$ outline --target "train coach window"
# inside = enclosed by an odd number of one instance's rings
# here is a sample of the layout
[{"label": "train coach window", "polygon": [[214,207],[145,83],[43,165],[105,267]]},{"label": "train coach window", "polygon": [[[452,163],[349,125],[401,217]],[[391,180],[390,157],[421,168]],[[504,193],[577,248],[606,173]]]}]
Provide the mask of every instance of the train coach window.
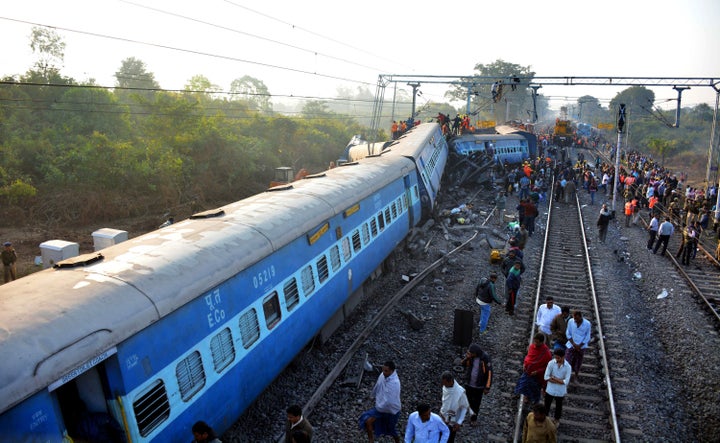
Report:
[{"label": "train coach window", "polygon": [[301,281],[302,285],[303,293],[305,297],[309,297],[314,291],[315,287],[315,283],[313,274],[311,266],[307,266],[302,270],[301,277]]},{"label": "train coach window", "polygon": [[352,254],[351,251],[349,239],[345,236],[342,240],[342,246],[343,258],[346,263],[350,260]]},{"label": "train coach window", "polygon": [[296,279],[293,276],[289,281],[285,283],[283,290],[285,297],[285,301],[287,310],[291,311],[298,305],[299,301],[299,293]]},{"label": "train coach window", "polygon": [[389,225],[393,219],[391,216],[390,209],[389,207],[385,209],[385,220]]},{"label": "train coach window", "polygon": [[316,262],[318,273],[319,282],[322,283],[328,279],[329,275],[329,271],[327,259],[325,255],[323,255]]},{"label": "train coach window", "polygon": [[373,238],[377,236],[378,234],[377,220],[373,217],[370,221],[370,227],[372,235]]},{"label": "train coach window", "polygon": [[353,250],[357,253],[362,249],[362,244],[360,239],[360,235],[358,230],[355,230],[352,235]]},{"label": "train coach window", "polygon": [[265,318],[267,328],[271,329],[278,324],[281,318],[281,314],[278,296],[277,292],[273,291],[270,295],[266,296],[263,302],[263,311]]},{"label": "train coach window", "polygon": [[377,217],[380,231],[383,231],[385,227],[385,223],[384,219],[383,214],[384,213],[380,212]]},{"label": "train coach window", "polygon": [[181,394],[182,401],[188,402],[196,393],[200,391],[205,384],[206,380],[201,357],[199,351],[194,351],[187,357],[179,362],[176,368],[176,375]]},{"label": "train coach window", "polygon": [[340,267],[341,264],[339,252],[339,249],[337,245],[334,245],[330,250],[330,254],[331,264],[333,272],[337,272]]},{"label": "train coach window", "polygon": [[367,223],[363,223],[362,228],[362,234],[363,244],[365,245],[369,244],[370,240],[369,231]]},{"label": "train coach window", "polygon": [[391,206],[392,214],[393,219],[396,219],[398,215],[397,207],[395,202],[393,202]]},{"label": "train coach window", "polygon": [[224,328],[211,339],[211,352],[213,359],[214,368],[217,373],[219,373],[229,365],[235,359],[235,351],[232,338],[232,334],[229,328]]},{"label": "train coach window", "polygon": [[133,409],[138,427],[141,436],[146,437],[159,425],[169,418],[170,412],[170,407],[164,382],[159,379],[154,382],[137,398],[133,402]]},{"label": "train coach window", "polygon": [[257,341],[260,335],[260,330],[256,312],[257,311],[253,308],[244,313],[240,318],[239,325],[243,346],[246,350],[254,343]]}]

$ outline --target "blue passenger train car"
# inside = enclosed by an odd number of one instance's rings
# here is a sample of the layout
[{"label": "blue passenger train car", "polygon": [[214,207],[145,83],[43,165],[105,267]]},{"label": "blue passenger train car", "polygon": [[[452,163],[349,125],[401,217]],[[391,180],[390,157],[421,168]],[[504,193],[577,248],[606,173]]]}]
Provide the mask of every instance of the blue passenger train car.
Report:
[{"label": "blue passenger train car", "polygon": [[61,262],[59,268],[42,271],[0,287],[0,415],[3,442],[60,442],[67,438],[88,439],[83,430],[88,420],[114,422],[130,442],[188,441],[192,424],[201,418],[221,433],[228,428],[310,340],[333,330],[328,325],[342,320],[362,295],[364,284],[434,203],[448,150],[438,124],[424,124],[415,128],[383,154],[326,171],[205,213],[94,253]]},{"label": "blue passenger train car", "polygon": [[531,154],[527,138],[519,134],[465,134],[452,139],[449,144],[453,153],[462,157],[472,156],[477,153],[488,153],[492,152],[495,162],[499,164],[507,163],[512,164],[518,164],[530,158]]}]

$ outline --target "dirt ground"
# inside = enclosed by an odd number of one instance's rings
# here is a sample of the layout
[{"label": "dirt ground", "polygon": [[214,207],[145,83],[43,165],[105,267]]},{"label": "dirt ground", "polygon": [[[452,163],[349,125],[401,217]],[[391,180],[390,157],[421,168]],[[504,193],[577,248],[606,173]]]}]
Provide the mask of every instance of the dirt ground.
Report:
[{"label": "dirt ground", "polygon": [[105,225],[89,226],[76,226],[57,228],[51,228],[39,226],[26,226],[20,227],[0,226],[0,244],[8,241],[12,243],[18,256],[17,269],[18,279],[43,269],[42,265],[35,265],[36,258],[41,256],[40,244],[50,240],[62,240],[79,243],[79,254],[90,253],[94,251],[94,244],[92,233],[103,228],[110,228],[128,231],[128,238],[136,237],[157,227],[157,219],[133,219]]}]

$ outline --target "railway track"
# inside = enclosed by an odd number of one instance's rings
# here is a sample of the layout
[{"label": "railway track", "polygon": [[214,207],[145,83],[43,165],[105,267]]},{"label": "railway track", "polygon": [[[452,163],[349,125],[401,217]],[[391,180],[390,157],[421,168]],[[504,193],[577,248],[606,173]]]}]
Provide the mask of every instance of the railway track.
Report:
[{"label": "railway track", "polygon": [[[697,253],[688,266],[682,265],[675,255],[680,246],[680,228],[676,227],[676,232],[672,237],[666,254],[677,271],[684,279],[687,284],[688,291],[696,296],[700,304],[704,306],[715,320],[717,325],[720,329],[720,264],[713,255],[714,250],[709,250],[707,239],[702,237],[697,247]],[[648,224],[647,217],[641,217],[646,228]]]},{"label": "railway track", "polygon": [[[576,198],[574,203],[568,204],[551,201],[543,250],[535,292],[531,338],[536,329],[534,321],[537,310],[547,296],[553,296],[556,304],[580,310],[592,325],[592,338],[585,356],[579,379],[570,385],[563,409],[563,415],[558,432],[559,441],[609,441],[620,442],[621,434],[615,402],[614,379],[618,374],[622,374],[622,360],[610,362],[602,323],[601,308],[603,304],[597,293],[592,272],[592,259],[588,250],[580,208]],[[529,405],[518,398],[513,441],[520,441],[523,423],[529,411]],[[608,331],[613,332],[613,326],[609,324]]]}]

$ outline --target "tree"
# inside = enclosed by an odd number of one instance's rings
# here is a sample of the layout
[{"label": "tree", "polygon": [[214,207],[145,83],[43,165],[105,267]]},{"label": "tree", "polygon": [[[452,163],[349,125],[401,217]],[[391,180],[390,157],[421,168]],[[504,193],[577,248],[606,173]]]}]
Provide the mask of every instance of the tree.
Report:
[{"label": "tree", "polygon": [[129,57],[123,61],[119,70],[115,74],[117,88],[124,88],[145,90],[147,91],[135,91],[149,98],[154,91],[160,88],[160,86],[154,77],[153,73],[147,71],[146,63],[134,57]]},{"label": "tree", "polygon": [[30,48],[38,57],[38,61],[34,64],[37,69],[43,76],[46,79],[58,74],[64,61],[64,53],[66,45],[56,31],[52,29],[40,27],[32,27]]},{"label": "tree", "polygon": [[[477,79],[472,77],[462,78],[462,84],[454,86],[446,92],[445,96],[453,100],[465,102],[469,93],[471,96],[471,113],[480,113],[484,118],[504,121],[504,116],[507,108],[510,119],[525,119],[528,111],[532,112],[532,99],[528,91],[528,85],[535,74],[529,66],[523,66],[498,59],[494,62],[486,65],[481,63],[475,65],[476,76],[487,78]],[[503,81],[502,94],[498,97],[497,102],[493,102],[491,87],[495,81]],[[512,87],[516,77],[524,79],[519,83],[515,84],[515,91]]]},{"label": "tree", "polygon": [[272,104],[270,100],[271,96],[267,87],[262,81],[253,77],[245,75],[232,81],[230,90],[233,100],[242,100],[249,103],[250,107],[267,114],[272,114]]},{"label": "tree", "polygon": [[661,166],[664,166],[666,156],[677,148],[677,143],[675,140],[671,141],[666,139],[662,139],[655,137],[653,137],[647,140],[647,146],[654,152],[661,156]]},{"label": "tree", "polygon": [[221,91],[218,85],[213,84],[207,77],[198,74],[192,77],[185,85],[185,91],[196,93],[213,93]]},{"label": "tree", "polygon": [[626,104],[626,113],[629,118],[636,118],[642,115],[646,115],[652,110],[655,96],[653,91],[642,86],[633,86],[618,93],[610,102],[610,110],[613,115],[617,115],[620,104]]}]

